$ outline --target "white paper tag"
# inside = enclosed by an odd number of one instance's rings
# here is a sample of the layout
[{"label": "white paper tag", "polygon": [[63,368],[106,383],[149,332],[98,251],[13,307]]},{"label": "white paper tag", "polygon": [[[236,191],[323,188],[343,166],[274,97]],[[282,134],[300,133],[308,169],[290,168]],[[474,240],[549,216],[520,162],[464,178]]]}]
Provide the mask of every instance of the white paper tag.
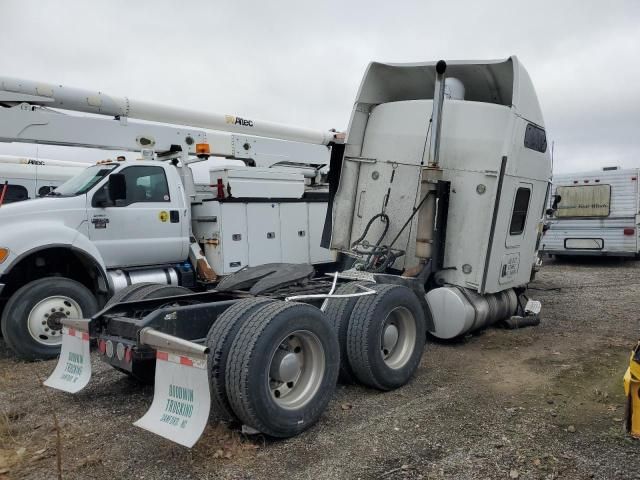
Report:
[{"label": "white paper tag", "polygon": [[208,422],[210,407],[210,396],[206,357],[199,359],[192,356],[186,356],[157,350],[154,396],[152,405],[145,415],[133,424],[189,448],[195,444],[202,434]]},{"label": "white paper tag", "polygon": [[80,330],[63,326],[62,333],[62,344],[61,353],[56,367],[51,375],[44,383],[46,386],[71,393],[76,393],[84,388],[90,380],[91,376],[91,367],[89,333]]},{"label": "white paper tag", "polygon": [[542,306],[540,301],[532,300],[528,300],[526,305],[525,308],[525,312],[528,313],[535,314],[539,314],[541,310],[541,306]]}]

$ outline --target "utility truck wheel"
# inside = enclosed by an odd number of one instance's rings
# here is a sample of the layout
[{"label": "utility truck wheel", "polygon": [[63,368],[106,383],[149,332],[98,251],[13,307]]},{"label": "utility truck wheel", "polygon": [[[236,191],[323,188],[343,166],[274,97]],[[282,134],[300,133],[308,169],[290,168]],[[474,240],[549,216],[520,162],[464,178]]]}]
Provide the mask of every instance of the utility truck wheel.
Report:
[{"label": "utility truck wheel", "polygon": [[[159,298],[169,296],[183,295],[192,293],[189,289],[179,286],[151,283],[146,282],[129,286],[118,292],[107,303],[107,307],[112,300],[113,304],[126,301],[132,301]],[[117,367],[113,367],[117,370],[144,384],[153,384],[155,377],[155,360],[141,361],[134,362],[132,371],[130,372]]]},{"label": "utility truck wheel", "polygon": [[339,369],[339,348],[337,336],[320,310],[307,304],[274,302],[254,311],[242,325],[231,347],[227,364],[226,387],[229,400],[234,412],[242,423],[270,436],[284,438],[296,435],[308,428],[317,421],[329,402],[334,391]]},{"label": "utility truck wheel", "polygon": [[[362,297],[351,297],[347,298],[329,299],[325,310],[325,314],[337,335],[340,347],[340,363],[339,382],[344,383],[353,383],[355,380],[347,355],[347,337],[349,321],[353,310],[357,302]],[[334,292],[336,295],[357,293],[362,291],[358,286],[363,284],[360,282],[351,282],[341,286]]]},{"label": "utility truck wheel", "polygon": [[382,390],[389,390],[397,388],[407,383],[415,372],[419,363],[424,349],[426,334],[425,316],[420,303],[413,292],[404,286],[390,285],[375,285],[371,287],[377,291],[376,295],[360,297],[352,313],[348,328],[347,355],[354,374],[362,384]]},{"label": "utility truck wheel", "polygon": [[65,318],[88,318],[98,311],[97,301],[92,292],[79,282],[63,277],[48,277],[30,282],[16,291],[6,304],[1,321],[2,333],[7,344],[18,356],[26,360],[47,359],[54,358],[59,354],[62,341],[62,325],[59,321]]},{"label": "utility truck wheel", "polygon": [[274,301],[267,298],[249,298],[238,301],[222,313],[216,320],[210,329],[205,343],[210,349],[208,357],[208,365],[212,406],[210,419],[230,422],[238,421],[229,402],[226,387],[226,366],[232,344],[239,330],[251,313]]}]

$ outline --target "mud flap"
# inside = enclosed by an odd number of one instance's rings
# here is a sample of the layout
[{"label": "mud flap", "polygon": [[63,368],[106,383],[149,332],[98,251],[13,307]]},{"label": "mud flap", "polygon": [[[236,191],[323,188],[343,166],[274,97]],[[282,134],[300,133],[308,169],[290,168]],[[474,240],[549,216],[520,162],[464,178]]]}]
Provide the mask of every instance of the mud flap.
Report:
[{"label": "mud flap", "polygon": [[210,396],[207,363],[208,348],[194,343],[147,328],[140,332],[140,342],[156,348],[156,366],[154,396],[151,407],[144,416],[133,424],[182,445],[191,448],[201,436],[208,422],[210,407]]},{"label": "mud flap", "polygon": [[45,386],[71,393],[76,393],[84,388],[90,380],[91,376],[90,342],[89,329],[89,319],[75,319],[73,320],[63,320],[61,353],[54,371],[44,383]]}]

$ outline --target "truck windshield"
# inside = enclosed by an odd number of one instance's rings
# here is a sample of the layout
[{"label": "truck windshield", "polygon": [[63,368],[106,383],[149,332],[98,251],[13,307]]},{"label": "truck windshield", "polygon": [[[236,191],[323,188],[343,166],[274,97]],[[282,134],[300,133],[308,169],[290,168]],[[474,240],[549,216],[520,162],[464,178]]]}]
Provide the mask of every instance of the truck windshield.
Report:
[{"label": "truck windshield", "polygon": [[110,173],[118,165],[95,165],[87,168],[77,175],[56,188],[46,196],[64,196],[64,197],[80,195],[86,193],[102,179]]}]

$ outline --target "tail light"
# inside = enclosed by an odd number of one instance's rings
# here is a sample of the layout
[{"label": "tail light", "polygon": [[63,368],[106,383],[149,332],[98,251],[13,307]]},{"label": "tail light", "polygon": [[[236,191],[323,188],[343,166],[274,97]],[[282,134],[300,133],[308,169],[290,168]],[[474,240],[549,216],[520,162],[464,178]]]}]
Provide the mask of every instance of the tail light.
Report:
[{"label": "tail light", "polygon": [[625,236],[630,236],[635,234],[635,229],[633,228],[625,228],[623,232]]},{"label": "tail light", "polygon": [[111,340],[107,340],[106,343],[105,351],[108,358],[113,358],[115,351],[114,352],[115,348],[113,343]]},{"label": "tail light", "polygon": [[98,348],[100,353],[104,355],[106,352],[106,343],[104,340],[100,339],[98,342]]},{"label": "tail light", "polygon": [[118,343],[116,347],[116,356],[119,361],[123,361],[125,356],[125,347],[122,343]]}]

